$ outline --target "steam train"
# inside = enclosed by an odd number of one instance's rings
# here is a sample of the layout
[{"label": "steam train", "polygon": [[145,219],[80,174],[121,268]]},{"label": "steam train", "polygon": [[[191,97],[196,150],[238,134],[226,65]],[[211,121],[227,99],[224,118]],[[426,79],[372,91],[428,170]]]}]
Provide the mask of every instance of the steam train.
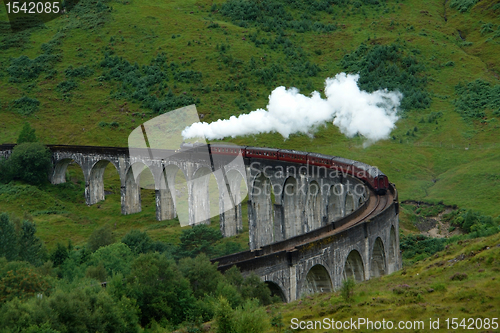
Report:
[{"label": "steam train", "polygon": [[[240,155],[247,158],[284,161],[293,163],[306,164],[311,166],[324,167],[332,170],[336,170],[338,174],[349,175],[362,180],[378,194],[384,194],[387,190],[389,186],[388,177],[377,168],[360,162],[340,157],[320,154],[273,148],[211,144],[207,144],[210,154],[215,155],[236,156]],[[195,149],[198,147],[205,147],[205,145],[188,144],[183,143],[180,149]]]}]

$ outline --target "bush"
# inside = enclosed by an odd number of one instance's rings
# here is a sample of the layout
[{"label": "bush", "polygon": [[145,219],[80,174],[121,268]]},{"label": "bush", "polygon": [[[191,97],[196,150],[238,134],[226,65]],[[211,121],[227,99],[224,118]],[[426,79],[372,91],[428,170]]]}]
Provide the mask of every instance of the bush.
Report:
[{"label": "bush", "polygon": [[342,281],[342,285],[340,290],[342,298],[345,300],[343,301],[350,302],[354,296],[354,292],[355,282],[353,279],[349,278]]},{"label": "bush", "polygon": [[32,129],[29,123],[26,122],[23,127],[18,137],[17,142],[19,144],[27,142],[37,142],[38,140],[35,134],[35,129]]},{"label": "bush", "polygon": [[76,88],[77,87],[77,83],[71,80],[67,81],[64,81],[58,84],[56,88],[56,90],[57,90],[62,93],[66,93]]},{"label": "bush", "polygon": [[455,92],[458,97],[454,102],[457,112],[461,114],[463,118],[467,119],[470,118],[482,118],[486,116],[485,109],[491,109],[495,110],[500,108],[500,85],[493,86],[488,82],[479,79],[466,84],[460,83],[455,88]]},{"label": "bush", "polygon": [[387,89],[391,91],[400,91],[404,96],[400,107],[404,110],[429,108],[431,100],[428,92],[425,91],[427,80],[423,73],[425,69],[423,65],[419,63],[413,55],[406,55],[406,52],[398,44],[386,45],[377,45],[370,48],[364,44],[360,44],[359,48],[350,54],[345,55],[341,62],[342,67],[347,71],[354,73],[359,73],[360,77],[357,85],[362,89],[371,92],[381,89]]},{"label": "bush", "polygon": [[87,66],[83,66],[75,68],[74,69],[71,65],[64,71],[67,78],[73,78],[75,77],[84,78],[92,75],[94,72],[92,69]]},{"label": "bush", "polygon": [[456,8],[459,12],[463,13],[468,11],[470,8],[476,4],[478,0],[451,0],[450,5],[451,8]]},{"label": "bush", "polygon": [[91,235],[88,240],[87,247],[92,253],[96,251],[101,247],[109,245],[114,242],[114,238],[111,227],[108,225],[104,225],[94,231]]},{"label": "bush", "polygon": [[13,101],[12,102],[10,108],[16,110],[16,112],[22,115],[29,115],[37,111],[38,111],[40,103],[36,98],[32,98],[25,96],[22,97]]},{"label": "bush", "polygon": [[48,174],[52,167],[51,160],[51,153],[45,146],[37,142],[27,142],[15,146],[11,155],[7,161],[3,163],[2,168],[5,172],[4,176],[7,181],[14,179],[15,180],[21,180],[36,185],[43,183],[48,181]]}]

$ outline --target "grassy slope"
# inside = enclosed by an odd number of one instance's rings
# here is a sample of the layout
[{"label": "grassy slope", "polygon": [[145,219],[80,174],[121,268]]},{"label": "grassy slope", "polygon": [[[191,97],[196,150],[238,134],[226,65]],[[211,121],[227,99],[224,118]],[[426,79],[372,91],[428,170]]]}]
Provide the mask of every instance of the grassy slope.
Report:
[{"label": "grassy slope", "polygon": [[[312,90],[304,88],[308,82],[316,91],[322,89],[324,78],[342,71],[339,61],[344,55],[353,51],[363,42],[370,44],[388,44],[398,40],[406,48],[419,50],[418,60],[425,65],[429,80],[428,89],[433,99],[430,109],[409,111],[399,122],[393,134],[403,141],[386,140],[363,149],[361,138],[347,139],[331,124],[319,129],[313,139],[303,135],[293,135],[285,142],[279,134],[268,134],[230,140],[239,144],[292,148],[343,156],[379,166],[397,186],[402,200],[408,199],[438,201],[478,210],[496,216],[500,213],[498,202],[500,191],[498,169],[500,153],[498,123],[464,121],[453,109],[454,85],[480,78],[498,85],[498,39],[489,40],[479,32],[484,22],[499,24],[499,19],[484,9],[496,1],[485,0],[466,13],[460,13],[440,1],[387,1],[388,12],[376,7],[366,7],[367,18],[353,10],[336,9],[335,20],[324,12],[317,15],[325,23],[338,23],[343,29],[329,33],[291,33],[289,37],[294,44],[302,46],[311,61],[319,65],[322,70],[315,78],[281,78],[268,86],[259,83],[240,66],[232,68],[221,66],[216,45],[224,43],[232,47],[225,53],[247,64],[252,56],[266,64],[276,62],[286,63],[283,53],[264,46],[258,47],[244,37],[256,29],[236,27],[228,18],[210,12],[211,5],[222,1],[147,1],[109,2],[113,10],[102,27],[91,30],[69,28],[80,19],[67,16],[48,23],[45,29],[33,30],[22,47],[3,50],[0,56],[0,120],[0,142],[14,142],[24,122],[29,120],[44,143],[126,146],[129,131],[153,116],[134,102],[110,99],[110,92],[116,88],[117,82],[98,82],[103,70],[99,65],[106,45],[132,63],[147,64],[158,52],[166,52],[167,62],[176,61],[185,70],[189,69],[203,72],[202,84],[196,85],[168,82],[175,94],[186,91],[201,99],[196,108],[210,121],[241,113],[234,101],[240,93],[221,90],[206,95],[195,89],[205,86],[215,87],[242,76],[248,81],[248,100],[252,108],[265,107],[268,94],[277,85],[298,85],[306,94]],[[117,233],[122,234],[132,227],[148,228],[162,226],[150,231],[156,239],[173,239],[180,231],[172,222],[158,223],[154,220],[154,208],[151,194],[143,196],[143,213],[121,217],[116,179],[108,169],[107,190],[114,191],[104,203],[91,207],[82,204],[82,200],[63,200],[65,214],[34,216],[45,240],[50,243],[70,237],[77,243],[83,241],[95,226],[105,223],[116,224]],[[59,29],[65,34],[60,46],[62,59],[54,68],[60,73],[53,79],[38,78],[36,86],[30,90],[25,83],[9,83],[9,76],[3,69],[10,65],[9,59],[23,54],[33,58],[41,54],[40,47],[51,40]],[[30,195],[21,195],[7,200],[5,194],[0,196],[0,210],[21,214],[25,211],[34,212],[51,208],[60,195],[59,187],[52,187],[48,192],[40,195],[47,198],[47,207],[35,199],[27,210]],[[80,86],[66,99],[55,87],[65,79],[63,72],[70,65],[76,66],[89,65],[96,71],[90,78],[76,80]],[[40,110],[31,116],[21,116],[9,109],[10,102],[26,94],[41,101]],[[438,124],[418,123],[422,116],[439,111],[444,113]],[[98,125],[100,121],[120,123],[119,128],[102,127]],[[464,46],[458,35],[458,29],[472,45]],[[408,137],[404,134],[417,126],[417,137]],[[221,28],[207,29],[210,21],[218,22]],[[162,227],[171,223],[172,235]],[[456,63],[453,67],[442,66],[449,61]],[[131,116],[138,111],[146,117]],[[1,5],[0,17],[6,15]],[[181,64],[195,58],[192,64]],[[262,32],[259,38],[268,37]],[[443,19],[445,9],[447,21]]]},{"label": "grassy slope", "polygon": [[[372,321],[407,321],[424,320],[425,329],[417,330],[405,330],[409,332],[427,332],[431,331],[454,332],[467,332],[461,328],[457,330],[446,329],[446,318],[459,318],[458,323],[464,318],[498,318],[498,311],[497,307],[500,302],[498,274],[500,270],[500,234],[485,238],[467,241],[451,245],[445,250],[408,268],[390,275],[364,282],[355,286],[353,302],[345,302],[339,293],[326,293],[313,297],[306,297],[292,303],[271,307],[271,311],[275,313],[282,312],[284,327],[290,327],[292,317],[304,321],[328,318],[342,321],[360,318],[367,318]],[[440,330],[429,330],[429,317],[433,320],[440,319]],[[467,275],[464,280],[450,279],[457,273]],[[377,330],[359,329],[348,332],[371,332]],[[329,331],[328,330],[304,330],[318,332]],[[485,332],[489,330],[481,330],[474,330]]]}]

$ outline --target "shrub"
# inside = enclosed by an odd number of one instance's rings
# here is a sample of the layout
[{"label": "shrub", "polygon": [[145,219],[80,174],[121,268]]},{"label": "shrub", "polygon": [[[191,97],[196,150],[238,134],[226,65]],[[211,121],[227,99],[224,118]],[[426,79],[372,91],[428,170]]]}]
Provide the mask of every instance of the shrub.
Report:
[{"label": "shrub", "polygon": [[461,114],[463,118],[481,118],[485,116],[485,110],[488,108],[494,110],[500,108],[500,85],[493,86],[488,82],[479,79],[465,84],[461,83],[455,87],[455,92],[458,97],[454,102],[457,111]]},{"label": "shrub", "polygon": [[456,273],[450,277],[450,280],[455,281],[461,281],[467,279],[467,277],[468,277],[466,273],[462,273],[458,272]]},{"label": "shrub", "polygon": [[94,231],[91,235],[88,240],[87,246],[90,251],[94,252],[101,247],[109,245],[114,242],[114,238],[111,227],[108,225],[104,225]]},{"label": "shrub", "polygon": [[48,181],[48,174],[51,168],[51,153],[45,146],[37,142],[27,142],[15,146],[11,155],[5,163],[4,170],[5,168],[9,175],[7,178],[21,180],[31,184],[37,185]]},{"label": "shrub", "polygon": [[92,69],[87,66],[83,66],[74,68],[71,65],[64,71],[67,78],[71,78],[75,77],[84,78],[89,76],[93,74],[94,72]]},{"label": "shrub", "polygon": [[396,44],[388,45],[377,45],[371,48],[362,43],[359,48],[350,54],[345,55],[341,62],[342,67],[346,70],[353,73],[359,73],[360,77],[358,81],[358,85],[361,89],[371,92],[381,89],[396,90],[402,92],[404,96],[400,107],[404,110],[429,108],[431,100],[429,94],[425,90],[427,83],[426,77],[422,75],[425,68],[417,60],[413,55],[406,55],[406,51]]},{"label": "shrub", "polygon": [[344,280],[343,279],[342,285],[340,290],[342,298],[347,302],[351,301],[354,295],[354,292],[355,282],[353,279],[349,278]]},{"label": "shrub", "polygon": [[76,88],[77,87],[77,83],[71,80],[67,81],[64,81],[58,84],[56,88],[58,91],[62,93],[66,93]]},{"label": "shrub", "polygon": [[35,134],[35,129],[32,129],[29,123],[27,122],[26,122],[23,127],[18,137],[17,142],[19,144],[27,142],[37,142],[38,140]]},{"label": "shrub", "polygon": [[470,8],[476,4],[478,0],[451,0],[450,5],[451,8],[456,8],[459,12],[463,13],[468,11]]},{"label": "shrub", "polygon": [[36,98],[32,98],[25,96],[15,100],[11,102],[11,108],[16,110],[16,112],[22,115],[29,115],[37,111],[39,107],[40,103]]}]

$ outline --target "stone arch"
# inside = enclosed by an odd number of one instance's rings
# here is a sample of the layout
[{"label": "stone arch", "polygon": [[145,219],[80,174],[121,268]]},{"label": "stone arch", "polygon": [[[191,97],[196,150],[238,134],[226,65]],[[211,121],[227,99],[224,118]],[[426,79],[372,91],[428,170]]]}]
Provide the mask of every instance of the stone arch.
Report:
[{"label": "stone arch", "polygon": [[370,266],[370,277],[377,277],[381,276],[386,275],[386,263],[385,256],[384,245],[381,238],[377,237],[374,244],[372,251],[371,261]]},{"label": "stone arch", "polygon": [[[191,198],[189,207],[190,211],[190,224],[197,224],[201,223],[210,224],[210,217],[212,217],[210,196],[211,196],[209,183],[213,174],[210,168],[203,166],[198,169],[194,172],[192,181],[191,182]],[[217,199],[217,212],[215,215],[219,214],[219,203]],[[217,185],[217,198],[219,193],[218,184]]]},{"label": "stone arch", "polygon": [[309,183],[308,189],[306,209],[307,223],[307,232],[318,228],[323,225],[322,206],[322,196],[321,189],[317,181],[313,181]]},{"label": "stone arch", "polygon": [[331,292],[333,288],[332,287],[332,281],[327,269],[321,264],[316,264],[311,268],[307,274],[303,293],[308,294],[320,293],[325,292]]},{"label": "stone arch", "polygon": [[83,173],[85,179],[85,174],[82,167],[79,163],[74,160],[70,158],[65,158],[58,160],[55,164],[51,177],[51,183],[54,184],[61,184],[66,182],[66,173],[69,165],[71,164],[75,164],[79,166]]},{"label": "stone arch", "polygon": [[394,226],[391,226],[389,238],[388,257],[388,273],[392,273],[392,272],[396,271],[397,265],[397,257],[398,253],[397,242],[396,234]]},{"label": "stone arch", "polygon": [[344,216],[346,216],[354,212],[355,210],[355,202],[354,197],[352,193],[348,192],[346,195],[345,199],[345,203]]},{"label": "stone arch", "polygon": [[328,222],[333,222],[339,219],[343,216],[342,197],[344,189],[342,184],[338,183],[330,187],[329,193],[327,211],[328,209]]},{"label": "stone arch", "polygon": [[252,188],[252,215],[253,222],[251,226],[250,234],[253,235],[253,249],[272,243],[274,239],[273,220],[273,211],[272,209],[273,205],[271,195],[271,180],[265,176],[263,172],[257,177],[255,179]]},{"label": "stone arch", "polygon": [[297,179],[293,177],[288,177],[285,181],[283,188],[282,201],[284,216],[285,238],[290,238],[302,234],[301,219],[299,200],[299,187]]},{"label": "stone arch", "polygon": [[125,180],[125,185],[124,194],[122,197],[122,213],[126,215],[140,212],[142,211],[141,200],[141,173],[147,169],[152,177],[151,182],[153,184],[144,184],[144,187],[151,189],[155,187],[155,182],[153,174],[148,166],[141,162],[136,162],[129,167],[126,173]]},{"label": "stone arch", "polygon": [[87,203],[90,205],[94,204],[105,199],[104,184],[104,178],[103,178],[105,170],[109,163],[110,163],[115,167],[117,172],[119,171],[118,167],[110,161],[106,160],[100,160],[93,165],[90,172],[88,181],[88,187],[86,187],[86,193]]},{"label": "stone arch", "polygon": [[282,288],[276,283],[272,281],[265,281],[265,283],[270,290],[271,292],[271,297],[275,297],[275,296],[279,297],[282,301],[284,303],[286,303],[287,300]]},{"label": "stone arch", "polygon": [[354,279],[357,283],[365,280],[364,265],[361,256],[357,250],[352,250],[347,257],[345,263],[344,267],[343,276],[344,280],[350,278]]},{"label": "stone arch", "polygon": [[222,228],[224,237],[234,236],[243,230],[242,219],[243,214],[242,203],[248,192],[246,177],[238,170],[232,169],[226,172],[226,178],[229,185],[231,198],[224,198],[222,204],[221,211],[224,215]]}]

